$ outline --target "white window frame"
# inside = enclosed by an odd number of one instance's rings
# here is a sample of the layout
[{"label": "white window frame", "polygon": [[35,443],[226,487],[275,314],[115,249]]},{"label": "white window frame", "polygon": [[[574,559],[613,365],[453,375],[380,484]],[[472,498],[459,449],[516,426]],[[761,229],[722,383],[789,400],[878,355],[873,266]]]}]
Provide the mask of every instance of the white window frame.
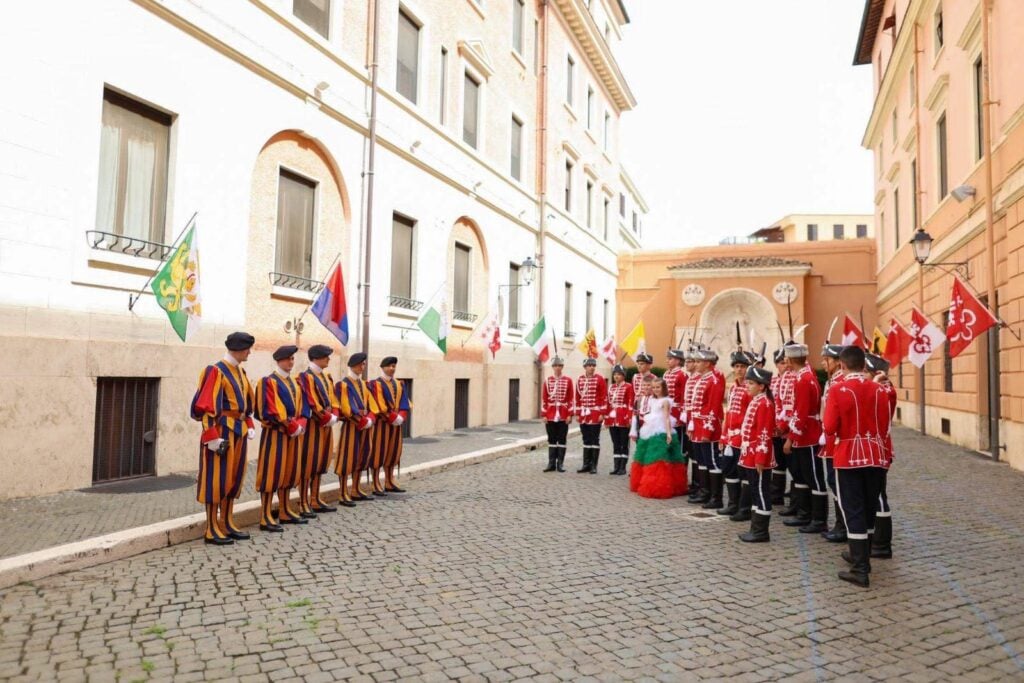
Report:
[{"label": "white window frame", "polygon": [[[462,69],[461,74],[463,78],[459,80],[459,121],[458,138],[460,142],[466,149],[471,150],[478,154],[482,154],[485,142],[484,126],[483,124],[486,120],[486,91],[487,79],[464,58],[460,58]],[[474,147],[465,142],[463,134],[465,111],[465,78],[467,74],[477,82],[478,92],[477,115],[477,145]]]},{"label": "white window frame", "polygon": [[[402,103],[422,111],[427,111],[424,100],[425,86],[427,75],[427,47],[431,44],[428,23],[425,18],[428,14],[419,5],[409,0],[402,0],[399,4],[395,13],[394,38],[391,46],[393,50],[390,61],[396,70],[393,75],[392,86],[393,91]],[[399,92],[397,86],[398,28],[399,12],[403,12],[419,26],[419,37],[417,53],[416,102],[411,101]]]},{"label": "white window frame", "polygon": [[571,110],[575,110],[576,96],[576,77],[578,62],[573,56],[571,52],[567,52],[565,63],[566,69],[565,73],[566,77],[565,88],[565,104]]},{"label": "white window frame", "polygon": [[[509,171],[509,178],[519,184],[524,184],[525,172],[528,167],[527,158],[527,148],[528,132],[525,117],[514,107],[511,111],[509,119],[509,130],[507,138],[508,162],[506,167]],[[512,149],[512,118],[517,119],[521,127],[520,169],[520,178],[516,179],[511,173]]]},{"label": "white window frame", "polygon": [[[525,60],[526,46],[526,31],[527,27],[526,16],[526,4],[525,0],[510,0],[512,4],[511,44],[512,52],[519,56],[521,60]],[[520,45],[517,46],[515,40],[515,25],[517,13],[520,18]]]}]

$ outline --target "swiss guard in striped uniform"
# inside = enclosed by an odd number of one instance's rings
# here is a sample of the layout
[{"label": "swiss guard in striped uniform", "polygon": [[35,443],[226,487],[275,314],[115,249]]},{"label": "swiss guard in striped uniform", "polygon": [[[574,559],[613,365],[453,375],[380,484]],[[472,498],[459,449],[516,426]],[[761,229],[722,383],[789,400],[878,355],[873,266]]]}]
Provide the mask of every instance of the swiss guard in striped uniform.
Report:
[{"label": "swiss guard in striped uniform", "polygon": [[229,335],[225,342],[227,352],[223,360],[204,369],[200,376],[198,389],[191,403],[190,413],[192,418],[202,423],[203,430],[200,441],[197,487],[197,501],[206,505],[207,527],[204,537],[206,543],[224,545],[250,538],[249,534],[236,527],[232,515],[234,502],[239,495],[245,476],[247,441],[255,436],[253,419],[254,399],[252,389],[241,363],[247,360],[255,340],[251,334],[236,332]]},{"label": "swiss guard in striped uniform", "polygon": [[[384,496],[387,492],[398,493],[406,492],[396,483],[395,476],[400,464],[403,447],[402,426],[409,416],[411,405],[403,382],[394,378],[398,360],[394,355],[383,358],[381,365],[382,376],[368,383],[370,393],[376,403],[378,412],[375,426],[372,431],[373,443],[371,450],[373,458],[373,495]],[[382,471],[384,480],[382,485],[381,478]]]},{"label": "swiss guard in striped uniform", "polygon": [[333,349],[325,345],[314,345],[308,351],[309,367],[298,376],[298,382],[311,412],[310,422],[305,432],[299,437],[298,452],[300,475],[300,515],[305,518],[313,518],[318,513],[334,512],[336,508],[325,503],[320,496],[321,478],[327,471],[332,448],[332,426],[338,422],[340,410],[333,379],[327,369]]},{"label": "swiss guard in striped uniform", "polygon": [[360,352],[349,357],[348,364],[349,372],[336,386],[339,400],[342,428],[336,467],[340,482],[341,505],[352,507],[355,501],[373,500],[371,496],[366,495],[359,486],[360,475],[368,468],[372,441],[372,430],[375,423],[374,416],[380,412],[362,376],[366,367],[367,355]]},{"label": "swiss guard in striped uniform", "polygon": [[[261,380],[256,396],[256,413],[263,426],[260,442],[256,487],[261,494],[261,512],[260,529],[277,533],[283,530],[280,524],[305,524],[309,521],[292,509],[289,500],[291,488],[300,485],[297,450],[299,438],[307,429],[310,411],[298,382],[291,376],[297,347],[293,345],[278,347],[272,356],[279,366],[273,373]],[[271,507],[275,490],[278,496],[278,517],[275,521]]]},{"label": "swiss guard in striped uniform", "polygon": [[577,379],[577,399],[576,410],[583,441],[583,466],[576,472],[596,474],[600,451],[600,430],[607,409],[608,399],[607,383],[603,377],[596,374],[597,359],[588,357],[583,362],[585,374]]}]

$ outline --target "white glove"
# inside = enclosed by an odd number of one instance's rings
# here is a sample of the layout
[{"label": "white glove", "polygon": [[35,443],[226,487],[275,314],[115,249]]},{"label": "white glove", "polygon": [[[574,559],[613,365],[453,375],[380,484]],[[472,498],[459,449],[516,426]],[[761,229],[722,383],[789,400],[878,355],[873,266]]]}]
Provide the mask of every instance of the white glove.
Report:
[{"label": "white glove", "polygon": [[305,430],[305,428],[301,426],[300,425],[295,433],[294,433],[293,437],[298,437],[304,434]]},{"label": "white glove", "polygon": [[820,446],[825,446],[826,444],[826,439],[824,433],[819,437],[818,444]]},{"label": "white glove", "polygon": [[617,412],[614,408],[609,411],[608,417],[611,419],[615,419],[617,416]]},{"label": "white glove", "polygon": [[225,441],[221,438],[215,438],[205,443],[205,445],[210,451],[216,452],[221,445]]},{"label": "white glove", "polygon": [[688,422],[687,429],[690,431],[694,430],[694,424],[693,420],[691,420]]},{"label": "white glove", "polygon": [[246,433],[247,438],[251,440],[254,439],[254,438],[256,434],[254,429],[252,428],[248,428],[247,431],[247,435]]},{"label": "white glove", "polygon": [[329,422],[327,426],[331,426],[335,425],[338,421],[338,417],[336,415],[332,414],[331,414]]},{"label": "white glove", "polygon": [[393,424],[395,426],[401,426],[404,422],[404,418],[400,415],[398,416],[397,416]]}]

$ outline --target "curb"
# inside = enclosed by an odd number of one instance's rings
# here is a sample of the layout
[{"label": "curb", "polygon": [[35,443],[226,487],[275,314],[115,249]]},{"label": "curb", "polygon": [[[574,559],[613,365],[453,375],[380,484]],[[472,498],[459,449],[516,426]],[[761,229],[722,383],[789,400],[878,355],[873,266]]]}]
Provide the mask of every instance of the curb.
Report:
[{"label": "curb", "polygon": [[[203,536],[205,529],[205,514],[201,512],[182,517],[124,530],[7,558],[0,559],[0,589],[70,571],[87,568],[198,539]],[[515,443],[478,450],[411,466],[403,470],[403,480],[414,480],[428,475],[475,465],[534,450],[547,443],[546,436],[519,440]],[[242,528],[258,524],[261,503],[258,499],[237,504],[234,511],[235,520]],[[339,483],[323,486],[321,491],[325,498],[332,500],[337,498]],[[579,432],[578,428],[569,431],[571,436]]]}]

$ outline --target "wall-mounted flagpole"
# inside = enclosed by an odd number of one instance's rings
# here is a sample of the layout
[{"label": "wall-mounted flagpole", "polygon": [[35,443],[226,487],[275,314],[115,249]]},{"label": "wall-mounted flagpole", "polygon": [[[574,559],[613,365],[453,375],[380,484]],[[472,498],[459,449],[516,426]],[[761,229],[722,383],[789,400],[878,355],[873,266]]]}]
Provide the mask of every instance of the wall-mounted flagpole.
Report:
[{"label": "wall-mounted flagpole", "polygon": [[[186,225],[179,233],[171,245],[167,255],[161,258],[161,266],[174,253],[179,242],[184,235],[193,224],[199,212],[195,211]],[[141,297],[156,275],[160,272],[161,268],[157,267],[139,290],[135,293],[129,295],[129,302],[128,307],[130,312]]]}]

